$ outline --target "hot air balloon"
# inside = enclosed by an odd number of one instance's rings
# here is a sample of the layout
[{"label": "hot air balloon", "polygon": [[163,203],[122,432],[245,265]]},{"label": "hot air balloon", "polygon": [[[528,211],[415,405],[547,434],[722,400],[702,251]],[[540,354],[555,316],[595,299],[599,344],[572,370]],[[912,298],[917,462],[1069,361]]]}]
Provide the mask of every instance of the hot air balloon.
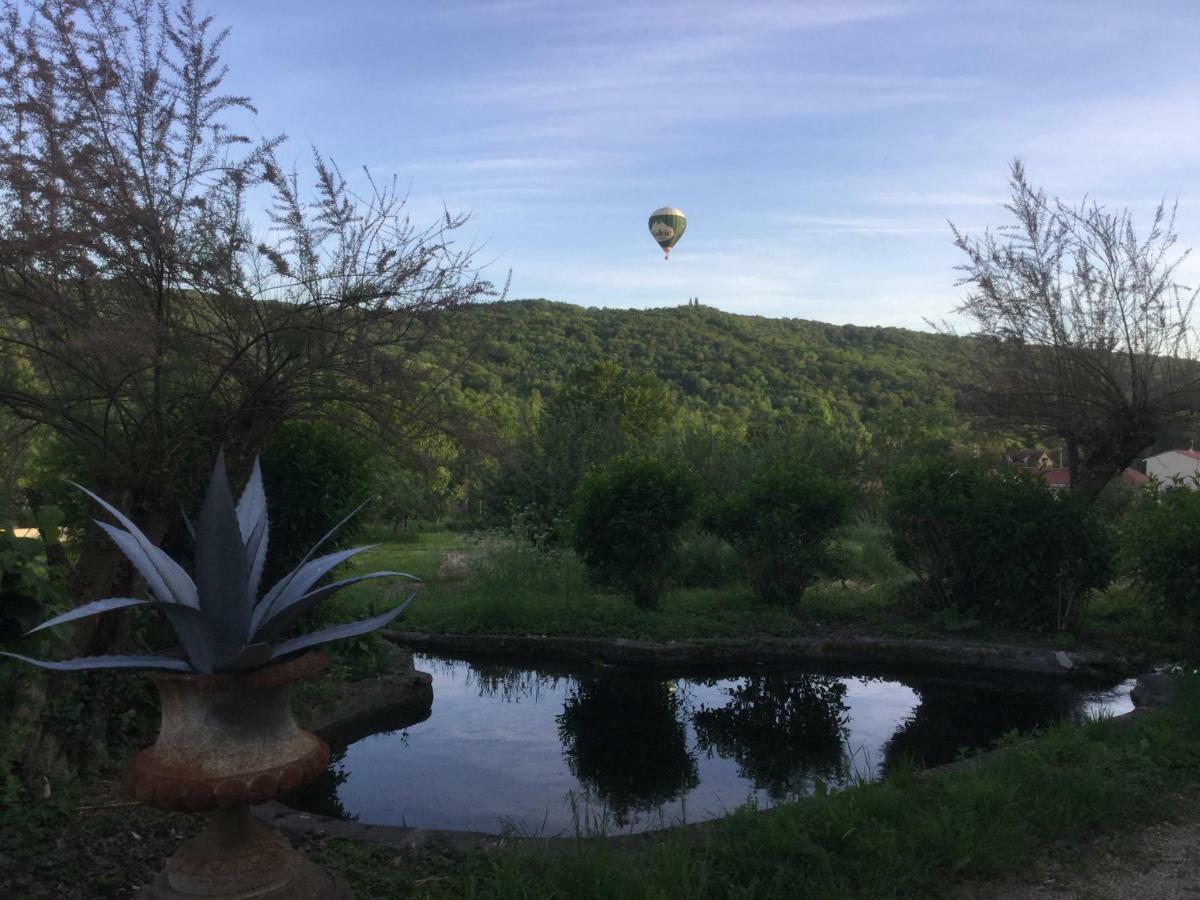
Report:
[{"label": "hot air balloon", "polygon": [[664,253],[664,259],[669,259],[670,251],[683,235],[687,225],[686,216],[681,210],[671,207],[664,207],[654,211],[650,216],[648,222],[650,233],[663,249]]}]

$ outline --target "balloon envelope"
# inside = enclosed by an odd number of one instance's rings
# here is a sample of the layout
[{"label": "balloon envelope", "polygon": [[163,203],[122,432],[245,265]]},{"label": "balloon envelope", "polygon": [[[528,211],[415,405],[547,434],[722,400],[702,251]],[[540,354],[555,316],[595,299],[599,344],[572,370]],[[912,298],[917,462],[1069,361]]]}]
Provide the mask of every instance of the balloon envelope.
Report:
[{"label": "balloon envelope", "polygon": [[648,224],[651,234],[663,249],[665,258],[669,256],[670,251],[682,236],[686,228],[687,223],[685,214],[679,209],[671,207],[664,207],[654,211],[650,216]]}]

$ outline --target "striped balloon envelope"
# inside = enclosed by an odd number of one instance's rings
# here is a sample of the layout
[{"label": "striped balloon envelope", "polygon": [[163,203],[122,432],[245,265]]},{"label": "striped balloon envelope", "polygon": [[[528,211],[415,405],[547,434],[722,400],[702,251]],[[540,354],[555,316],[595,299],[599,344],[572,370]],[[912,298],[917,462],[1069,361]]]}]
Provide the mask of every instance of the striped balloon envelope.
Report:
[{"label": "striped balloon envelope", "polygon": [[651,234],[663,250],[665,259],[669,259],[669,253],[682,236],[686,228],[687,222],[685,214],[679,209],[671,207],[664,207],[654,211],[649,218],[649,229]]}]

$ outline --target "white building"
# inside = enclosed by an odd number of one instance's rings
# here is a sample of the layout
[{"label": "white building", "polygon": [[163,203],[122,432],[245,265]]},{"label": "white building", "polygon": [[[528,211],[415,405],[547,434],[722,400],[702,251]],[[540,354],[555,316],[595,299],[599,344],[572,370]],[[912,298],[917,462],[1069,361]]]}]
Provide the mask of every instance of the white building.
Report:
[{"label": "white building", "polygon": [[1194,489],[1198,487],[1196,479],[1200,478],[1200,452],[1192,450],[1169,450],[1146,459],[1146,474],[1167,485],[1178,479],[1182,479],[1188,487]]}]

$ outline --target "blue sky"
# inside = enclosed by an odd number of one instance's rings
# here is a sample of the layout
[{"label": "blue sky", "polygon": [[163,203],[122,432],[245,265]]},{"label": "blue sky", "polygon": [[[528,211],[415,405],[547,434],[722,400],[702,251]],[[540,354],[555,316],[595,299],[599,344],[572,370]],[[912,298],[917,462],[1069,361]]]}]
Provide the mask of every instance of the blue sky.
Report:
[{"label": "blue sky", "polygon": [[[947,218],[970,231],[1002,223],[1008,160],[1018,155],[1050,193],[1129,206],[1145,221],[1159,198],[1179,199],[1182,242],[1200,245],[1200,80],[1195,67],[1200,17],[1197,3],[931,0],[588,2],[573,0],[451,0],[415,2],[280,0],[198,2],[232,31],[227,48],[230,88],[250,94],[260,110],[254,125],[262,134],[288,133],[283,159],[305,167],[310,141],[350,172],[365,164],[377,175],[397,174],[410,191],[410,210],[419,223],[439,214],[442,203],[473,215],[461,238],[476,245],[493,281],[512,271],[511,297],[544,297],[586,305],[632,307],[674,306],[691,297],[729,311],[830,321],[914,326],[946,316],[959,299]],[[648,213],[662,205],[680,206],[689,216],[688,233],[665,263],[645,228]],[[1186,269],[1200,282],[1200,263]]]}]

